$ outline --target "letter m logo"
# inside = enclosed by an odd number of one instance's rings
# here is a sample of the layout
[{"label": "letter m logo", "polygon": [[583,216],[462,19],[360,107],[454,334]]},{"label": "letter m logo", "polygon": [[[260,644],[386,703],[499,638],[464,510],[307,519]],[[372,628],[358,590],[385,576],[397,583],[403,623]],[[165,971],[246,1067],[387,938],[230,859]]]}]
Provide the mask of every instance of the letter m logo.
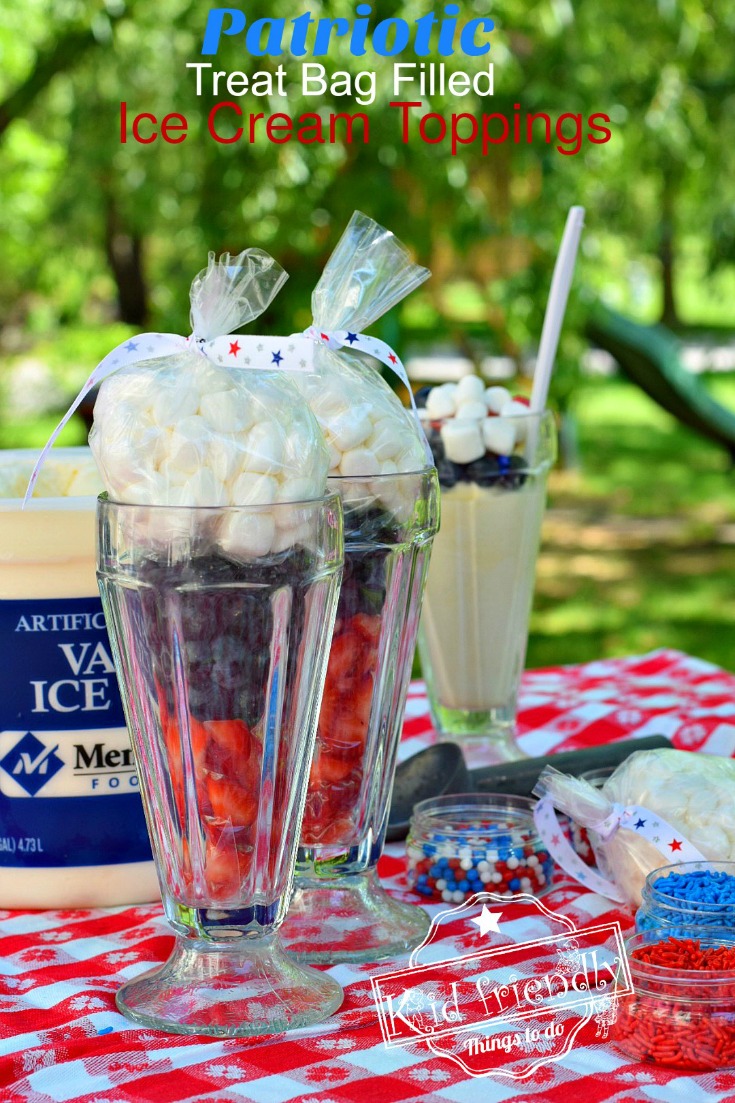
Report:
[{"label": "letter m logo", "polygon": [[30,796],[35,796],[39,791],[63,766],[63,761],[56,753],[58,745],[48,746],[41,742],[34,734],[27,732],[0,761],[0,767],[8,773]]}]

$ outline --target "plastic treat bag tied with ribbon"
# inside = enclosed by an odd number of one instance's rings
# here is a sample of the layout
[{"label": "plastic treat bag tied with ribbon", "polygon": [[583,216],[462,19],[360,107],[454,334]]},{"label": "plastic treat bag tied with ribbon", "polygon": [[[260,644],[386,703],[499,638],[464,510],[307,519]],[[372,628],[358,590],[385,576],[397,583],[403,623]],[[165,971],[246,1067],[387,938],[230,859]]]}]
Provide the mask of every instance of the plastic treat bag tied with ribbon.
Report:
[{"label": "plastic treat bag tied with ribbon", "polygon": [[[295,378],[296,384],[309,403],[323,431],[330,455],[330,475],[356,477],[414,472],[434,463],[413,403],[411,388],[400,358],[385,342],[361,332],[428,278],[430,271],[414,264],[405,248],[394,235],[360,212],[355,212],[323,271],[312,296],[313,325],[305,332],[317,342],[314,373]],[[361,353],[383,362],[406,385],[413,409],[406,409],[377,369]]]},{"label": "plastic treat bag tied with ribbon", "polygon": [[[100,384],[89,441],[107,491],[114,501],[140,505],[189,506],[264,506],[317,498],[324,494],[329,458],[320,428],[292,381],[294,374],[312,371],[315,343],[307,337],[266,337],[233,333],[262,314],[287,277],[282,268],[266,253],[248,249],[234,258],[209,256],[208,268],[197,275],[191,286],[191,336],[145,332],[117,347],[99,364],[48,444],[47,449],[88,390]],[[234,532],[222,535],[222,549],[235,555],[260,556],[291,546],[295,533],[278,531],[277,517],[260,508]]]},{"label": "plastic treat bag tied with ribbon", "polygon": [[[646,876],[651,871],[673,862],[735,860],[735,760],[720,757],[667,749],[635,752],[613,772],[601,789],[547,767],[541,775],[533,793],[540,798],[535,810],[535,822],[552,856],[564,870],[587,887],[614,900],[638,906]],[[564,812],[589,832],[599,871],[592,870],[577,856],[565,838],[554,809]]]}]

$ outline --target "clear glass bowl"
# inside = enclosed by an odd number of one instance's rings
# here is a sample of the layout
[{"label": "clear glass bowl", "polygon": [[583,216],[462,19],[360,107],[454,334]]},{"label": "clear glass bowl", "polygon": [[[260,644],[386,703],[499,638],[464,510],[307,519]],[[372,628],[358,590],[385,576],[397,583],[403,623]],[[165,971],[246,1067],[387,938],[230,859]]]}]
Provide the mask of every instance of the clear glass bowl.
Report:
[{"label": "clear glass bowl", "polygon": [[666,890],[670,885],[669,878],[683,877],[695,872],[719,873],[735,878],[735,862],[709,862],[703,861],[667,865],[649,873],[643,887],[641,905],[636,914],[636,931],[643,931],[658,927],[671,926],[675,927],[688,926],[693,928],[712,927],[727,929],[735,933],[735,901],[721,903],[679,898]]},{"label": "clear glass bowl", "polygon": [[282,935],[288,948],[304,960],[320,962],[371,961],[404,953],[420,943],[429,925],[424,910],[395,901],[381,886],[375,870],[385,838],[398,746],[431,546],[439,524],[437,475],[432,467],[421,472],[366,478],[331,478],[328,485],[341,495],[345,520],[345,565],[303,821],[292,905]]},{"label": "clear glass bowl", "polygon": [[407,846],[409,885],[428,903],[460,903],[478,892],[487,891],[505,895],[524,893],[536,895],[547,890],[552,878],[554,864],[535,828],[532,811],[535,803],[530,799],[499,794],[460,794],[428,799],[417,804],[412,817]]},{"label": "clear glass bowl", "polygon": [[660,927],[632,935],[625,944],[635,994],[619,997],[617,1017],[610,1036],[624,1052],[638,1061],[671,1067],[685,1072],[708,1072],[735,1066],[735,970],[705,971],[650,965],[635,958],[635,951],[645,946],[666,941],[669,937],[698,940],[702,948],[724,946],[735,950],[735,933],[714,928]]},{"label": "clear glass bowl", "polygon": [[[177,938],[166,964],[130,981],[117,994],[117,1007],[135,1022],[172,1032],[229,1036],[272,1033],[322,1020],[339,1006],[343,994],[336,981],[292,961],[279,944],[277,932],[287,909],[342,565],[342,517],[338,495],[320,501],[241,508],[205,509],[130,506],[99,500],[98,577],[166,913]],[[247,552],[254,534],[265,522],[281,531],[283,551],[259,558]]]}]

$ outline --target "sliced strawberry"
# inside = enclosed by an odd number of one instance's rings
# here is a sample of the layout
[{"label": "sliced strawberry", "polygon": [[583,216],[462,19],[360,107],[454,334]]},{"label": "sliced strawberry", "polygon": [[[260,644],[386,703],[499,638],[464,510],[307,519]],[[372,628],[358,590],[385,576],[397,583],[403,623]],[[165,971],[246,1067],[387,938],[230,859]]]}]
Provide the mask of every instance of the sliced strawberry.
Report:
[{"label": "sliced strawberry", "polygon": [[323,786],[331,786],[344,780],[350,775],[354,768],[354,762],[350,759],[342,759],[326,752],[318,753],[312,764],[309,785],[321,790]]},{"label": "sliced strawberry", "polygon": [[360,635],[367,642],[375,647],[379,639],[381,626],[381,618],[375,615],[371,615],[364,613],[358,613],[353,616],[349,622],[350,628]]},{"label": "sliced strawberry", "polygon": [[213,815],[217,818],[228,822],[234,827],[248,827],[253,824],[257,815],[258,803],[254,794],[245,790],[236,782],[217,775],[209,775],[206,780],[206,789]]},{"label": "sliced strawberry", "polygon": [[207,885],[212,902],[222,901],[237,895],[243,880],[247,877],[250,866],[250,856],[242,853],[233,845],[226,843],[224,835],[216,845],[208,841],[206,850],[205,873]]}]

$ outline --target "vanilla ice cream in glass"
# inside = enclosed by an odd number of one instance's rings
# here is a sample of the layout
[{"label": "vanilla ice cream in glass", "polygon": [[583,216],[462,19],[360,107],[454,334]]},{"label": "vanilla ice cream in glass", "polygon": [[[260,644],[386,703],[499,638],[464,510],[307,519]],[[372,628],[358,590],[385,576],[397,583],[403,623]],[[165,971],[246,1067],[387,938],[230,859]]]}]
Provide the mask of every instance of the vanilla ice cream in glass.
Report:
[{"label": "vanilla ice cream in glass", "polygon": [[515,737],[517,699],[525,658],[548,471],[555,457],[554,419],[548,411],[536,414],[503,387],[486,387],[479,376],[470,375],[456,383],[434,388],[426,398],[425,425],[436,462],[441,491],[442,527],[435,540],[424,600],[419,647],[433,721],[440,736],[460,742],[473,765],[520,757]]}]

